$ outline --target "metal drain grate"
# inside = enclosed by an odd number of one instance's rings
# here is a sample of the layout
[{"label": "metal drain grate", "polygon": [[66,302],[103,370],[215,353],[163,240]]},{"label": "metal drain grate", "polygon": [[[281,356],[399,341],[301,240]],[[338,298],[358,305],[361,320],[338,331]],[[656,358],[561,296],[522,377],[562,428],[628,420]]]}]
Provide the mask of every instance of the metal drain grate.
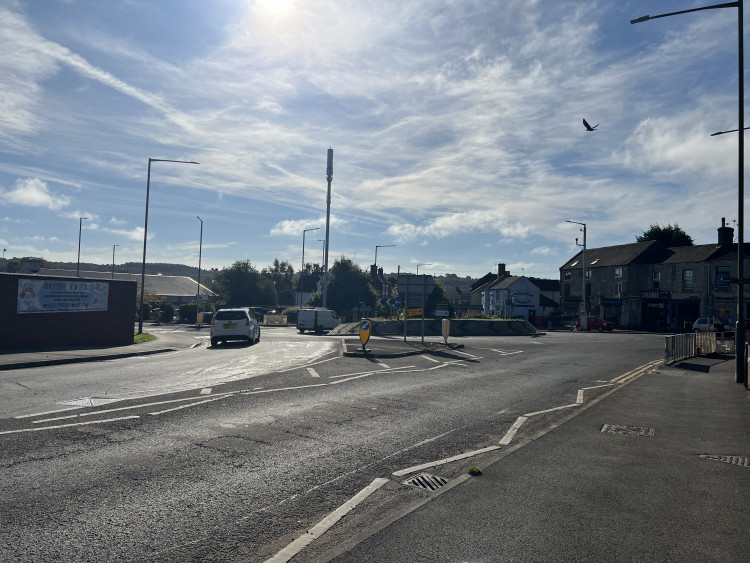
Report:
[{"label": "metal drain grate", "polygon": [[750,467],[750,457],[746,456],[732,456],[710,455],[700,455],[700,458],[707,459],[729,464],[742,466],[746,467]]},{"label": "metal drain grate", "polygon": [[448,481],[444,478],[424,473],[422,473],[403,482],[402,484],[429,490],[433,491],[447,484]]},{"label": "metal drain grate", "polygon": [[602,433],[625,435],[633,435],[645,437],[653,437],[655,433],[653,428],[622,425],[604,424],[601,430]]}]

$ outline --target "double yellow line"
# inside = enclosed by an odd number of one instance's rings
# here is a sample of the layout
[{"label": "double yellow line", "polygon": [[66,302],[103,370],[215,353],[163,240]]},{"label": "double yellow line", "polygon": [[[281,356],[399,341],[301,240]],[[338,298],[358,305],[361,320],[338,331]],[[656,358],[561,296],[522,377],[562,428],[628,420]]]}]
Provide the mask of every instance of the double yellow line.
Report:
[{"label": "double yellow line", "polygon": [[610,383],[617,384],[621,384],[625,383],[662,364],[662,360],[656,360],[651,362],[627,372],[610,380]]}]

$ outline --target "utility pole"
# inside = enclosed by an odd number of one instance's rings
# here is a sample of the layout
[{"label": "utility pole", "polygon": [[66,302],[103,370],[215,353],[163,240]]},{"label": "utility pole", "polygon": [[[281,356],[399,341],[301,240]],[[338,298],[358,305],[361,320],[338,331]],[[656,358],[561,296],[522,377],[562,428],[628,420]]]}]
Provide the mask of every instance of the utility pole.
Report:
[{"label": "utility pole", "polygon": [[329,235],[330,221],[331,191],[331,187],[333,172],[333,149],[329,148],[327,152],[327,169],[326,173],[327,185],[327,192],[326,231],[324,257],[324,273],[322,299],[322,304],[323,308],[327,308],[328,278],[328,263],[329,245],[330,233]]}]

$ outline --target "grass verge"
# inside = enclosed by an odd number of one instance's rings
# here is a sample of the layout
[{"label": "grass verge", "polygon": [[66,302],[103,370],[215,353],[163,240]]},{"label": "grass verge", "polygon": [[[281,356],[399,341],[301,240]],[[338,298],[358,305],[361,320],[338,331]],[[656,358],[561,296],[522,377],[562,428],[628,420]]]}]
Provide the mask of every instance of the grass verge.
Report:
[{"label": "grass verge", "polygon": [[134,339],[133,343],[135,344],[145,342],[151,341],[155,340],[155,336],[151,334],[147,333],[143,333],[139,334],[138,333],[134,333]]}]

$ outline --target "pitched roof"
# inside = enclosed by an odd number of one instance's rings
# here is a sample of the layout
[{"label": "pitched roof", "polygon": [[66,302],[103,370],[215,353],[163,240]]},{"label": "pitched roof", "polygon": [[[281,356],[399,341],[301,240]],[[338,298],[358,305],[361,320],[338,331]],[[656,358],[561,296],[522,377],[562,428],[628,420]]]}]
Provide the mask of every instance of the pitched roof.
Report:
[{"label": "pitched roof", "polygon": [[[145,291],[151,291],[160,296],[189,297],[197,296],[198,288],[198,282],[187,276],[169,276],[145,274]],[[94,279],[106,281],[112,279],[112,273],[81,270],[77,276],[76,271],[42,268],[38,273],[42,275],[64,277]],[[133,281],[140,283],[142,274],[126,273],[114,273],[114,279],[124,281]],[[214,297],[214,293],[202,284],[200,284],[200,293]]]},{"label": "pitched roof", "polygon": [[560,291],[560,283],[559,279],[546,279],[540,278],[530,277],[526,279],[528,279],[542,291]]},{"label": "pitched roof", "polygon": [[715,254],[719,251],[724,249],[725,245],[711,244],[701,245],[675,247],[671,247],[667,249],[669,255],[661,262],[666,263],[679,263],[702,262],[709,260]]},{"label": "pitched roof", "polygon": [[491,285],[485,289],[494,290],[498,290],[507,289],[519,280],[523,278],[523,276],[506,276],[495,283]]},{"label": "pitched roof", "polygon": [[497,280],[497,274],[490,272],[489,273],[480,278],[472,284],[470,289],[470,293],[473,293],[483,288],[489,284]]},{"label": "pitched roof", "polygon": [[[656,241],[643,242],[596,248],[586,248],[586,268],[593,267],[618,266],[626,265],[631,263],[649,261],[658,256],[664,253],[667,249]],[[582,268],[581,260],[583,251],[581,251],[560,268],[562,269]]]}]

